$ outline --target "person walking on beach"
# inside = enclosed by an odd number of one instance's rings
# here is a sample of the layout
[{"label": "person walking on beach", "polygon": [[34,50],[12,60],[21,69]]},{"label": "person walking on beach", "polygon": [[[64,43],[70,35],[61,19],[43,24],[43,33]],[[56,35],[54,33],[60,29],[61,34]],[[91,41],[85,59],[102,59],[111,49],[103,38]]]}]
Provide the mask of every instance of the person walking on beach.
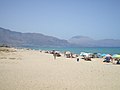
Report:
[{"label": "person walking on beach", "polygon": [[56,52],[53,53],[54,58],[55,60],[57,55]]},{"label": "person walking on beach", "polygon": [[79,62],[79,57],[77,57],[77,62]]}]

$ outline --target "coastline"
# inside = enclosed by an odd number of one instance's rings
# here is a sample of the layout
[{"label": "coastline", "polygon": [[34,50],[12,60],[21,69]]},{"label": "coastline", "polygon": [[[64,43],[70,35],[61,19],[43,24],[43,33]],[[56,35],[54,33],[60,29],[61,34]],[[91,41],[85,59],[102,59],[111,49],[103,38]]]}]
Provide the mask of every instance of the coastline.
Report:
[{"label": "coastline", "polygon": [[120,54],[120,47],[40,47],[36,48],[34,47],[30,47],[30,48],[38,50],[40,49],[41,50],[49,50],[49,51],[54,49],[57,50],[61,51],[62,52],[66,51],[70,51],[77,54],[80,54],[80,52],[84,52],[95,53],[99,53],[104,54],[102,53],[110,54],[114,55],[112,54]]},{"label": "coastline", "polygon": [[119,90],[120,77],[120,73],[119,71],[120,65],[116,65],[109,63],[103,63],[103,58],[93,58],[92,61],[85,61],[79,57],[81,61],[77,62],[76,58],[65,58],[64,55],[55,59],[54,58],[52,54],[50,54],[43,52],[38,51],[40,50],[23,49],[7,48],[3,48],[3,51],[0,51],[0,90]]}]

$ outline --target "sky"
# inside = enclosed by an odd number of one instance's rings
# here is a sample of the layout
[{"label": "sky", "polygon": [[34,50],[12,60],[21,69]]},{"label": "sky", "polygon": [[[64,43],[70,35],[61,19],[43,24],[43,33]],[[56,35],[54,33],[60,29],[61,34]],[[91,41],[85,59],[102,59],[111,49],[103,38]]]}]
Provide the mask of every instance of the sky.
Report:
[{"label": "sky", "polygon": [[72,37],[77,35],[82,36],[86,36],[90,37],[94,39],[120,39],[120,0],[0,0],[0,27],[12,30],[13,31],[21,32],[26,33],[26,32],[37,33],[41,33],[47,35],[56,37],[62,39],[69,39]]}]

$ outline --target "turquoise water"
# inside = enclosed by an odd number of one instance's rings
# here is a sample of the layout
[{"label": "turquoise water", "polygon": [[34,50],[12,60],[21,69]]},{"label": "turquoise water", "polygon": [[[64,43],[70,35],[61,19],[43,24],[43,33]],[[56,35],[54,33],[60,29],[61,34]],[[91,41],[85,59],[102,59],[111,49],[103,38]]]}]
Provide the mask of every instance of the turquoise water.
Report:
[{"label": "turquoise water", "polygon": [[69,47],[63,47],[65,48],[58,47],[52,48],[54,47],[50,48],[34,48],[36,47],[32,48],[33,49],[46,50],[58,50],[62,52],[66,51],[70,51],[77,54],[80,54],[80,52],[84,52],[95,53],[99,53],[104,54],[102,53],[109,54],[120,54],[120,47],[106,47],[108,48],[104,47],[100,47],[96,48],[97,47],[91,48],[75,48],[71,47],[73,48]]}]

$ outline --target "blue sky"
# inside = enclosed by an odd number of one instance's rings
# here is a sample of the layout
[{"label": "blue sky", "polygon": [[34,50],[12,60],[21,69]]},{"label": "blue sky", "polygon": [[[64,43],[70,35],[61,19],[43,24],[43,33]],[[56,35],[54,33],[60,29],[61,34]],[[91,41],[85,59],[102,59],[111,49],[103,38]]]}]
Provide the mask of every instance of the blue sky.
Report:
[{"label": "blue sky", "polygon": [[88,36],[94,39],[102,39],[106,38],[111,39],[120,39],[120,0],[0,0],[0,27],[6,28],[14,31],[23,32],[34,32],[57,37],[63,39],[68,39],[72,37],[77,35]]}]

